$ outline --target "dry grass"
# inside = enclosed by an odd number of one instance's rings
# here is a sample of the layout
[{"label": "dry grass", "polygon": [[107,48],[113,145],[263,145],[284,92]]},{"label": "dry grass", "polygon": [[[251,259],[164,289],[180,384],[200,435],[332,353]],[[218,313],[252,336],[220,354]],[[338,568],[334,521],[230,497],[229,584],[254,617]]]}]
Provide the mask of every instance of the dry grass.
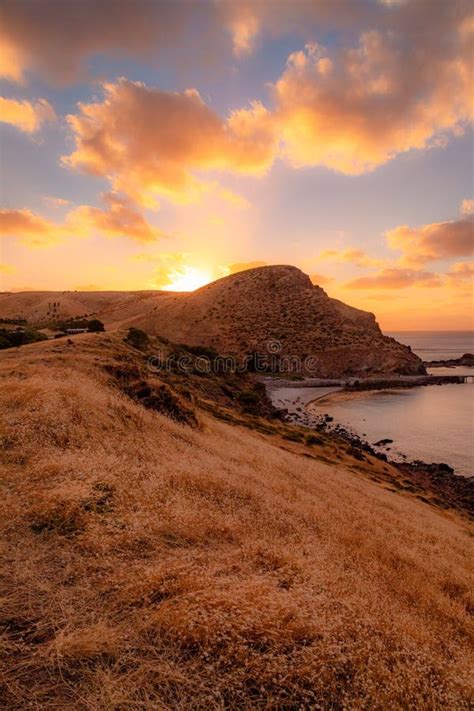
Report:
[{"label": "dry grass", "polygon": [[0,356],[1,440],[2,485],[0,506],[3,566],[2,581],[3,708],[80,709],[468,709],[472,700],[469,673],[473,603],[471,597],[470,539],[466,521],[438,513],[413,499],[390,492],[346,470],[282,451],[263,436],[200,415],[202,430],[192,430],[145,409],[120,393],[101,367],[103,359],[130,351],[113,339],[93,336],[76,340],[76,345],[36,344]]}]

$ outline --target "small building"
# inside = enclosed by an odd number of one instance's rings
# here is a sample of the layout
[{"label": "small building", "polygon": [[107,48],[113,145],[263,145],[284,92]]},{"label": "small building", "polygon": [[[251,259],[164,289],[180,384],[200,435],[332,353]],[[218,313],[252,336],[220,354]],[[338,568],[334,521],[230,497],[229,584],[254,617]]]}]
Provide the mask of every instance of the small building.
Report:
[{"label": "small building", "polygon": [[70,328],[66,329],[66,335],[72,335],[84,333],[86,333],[90,330],[87,328]]}]

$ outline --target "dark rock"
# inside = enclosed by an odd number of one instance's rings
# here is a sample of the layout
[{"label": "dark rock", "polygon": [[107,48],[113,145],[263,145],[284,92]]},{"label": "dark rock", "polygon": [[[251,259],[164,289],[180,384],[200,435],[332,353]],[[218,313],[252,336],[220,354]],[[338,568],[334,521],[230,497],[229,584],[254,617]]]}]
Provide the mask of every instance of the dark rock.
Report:
[{"label": "dark rock", "polygon": [[474,367],[474,354],[467,353],[459,358],[442,360],[432,361],[426,362],[423,364],[427,367],[454,367],[459,366]]}]

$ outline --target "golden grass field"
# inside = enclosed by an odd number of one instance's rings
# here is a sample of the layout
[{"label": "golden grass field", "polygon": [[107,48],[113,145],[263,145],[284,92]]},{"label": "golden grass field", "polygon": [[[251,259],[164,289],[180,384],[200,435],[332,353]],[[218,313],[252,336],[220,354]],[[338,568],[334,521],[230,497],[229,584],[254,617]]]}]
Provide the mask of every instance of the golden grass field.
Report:
[{"label": "golden grass field", "polygon": [[89,334],[68,345],[63,341],[39,343],[0,353],[0,426],[2,483],[0,505],[2,566],[1,589],[2,625],[1,708],[129,710],[154,709],[451,709],[472,709],[472,534],[468,522],[452,513],[442,513],[412,497],[391,491],[340,464],[329,465],[282,449],[271,437],[215,420],[208,414],[198,411],[199,429],[192,429],[142,407],[122,393],[104,368],[104,363],[136,355],[116,337]]}]

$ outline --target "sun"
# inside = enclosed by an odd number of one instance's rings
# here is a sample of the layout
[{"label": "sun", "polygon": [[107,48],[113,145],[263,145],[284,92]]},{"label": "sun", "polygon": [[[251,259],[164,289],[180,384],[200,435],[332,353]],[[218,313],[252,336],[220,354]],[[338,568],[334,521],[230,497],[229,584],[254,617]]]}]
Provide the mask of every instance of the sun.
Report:
[{"label": "sun", "polygon": [[170,280],[165,289],[171,291],[193,291],[198,288],[207,284],[212,281],[212,277],[209,272],[192,266],[186,266],[181,269],[174,271],[170,276]]}]

